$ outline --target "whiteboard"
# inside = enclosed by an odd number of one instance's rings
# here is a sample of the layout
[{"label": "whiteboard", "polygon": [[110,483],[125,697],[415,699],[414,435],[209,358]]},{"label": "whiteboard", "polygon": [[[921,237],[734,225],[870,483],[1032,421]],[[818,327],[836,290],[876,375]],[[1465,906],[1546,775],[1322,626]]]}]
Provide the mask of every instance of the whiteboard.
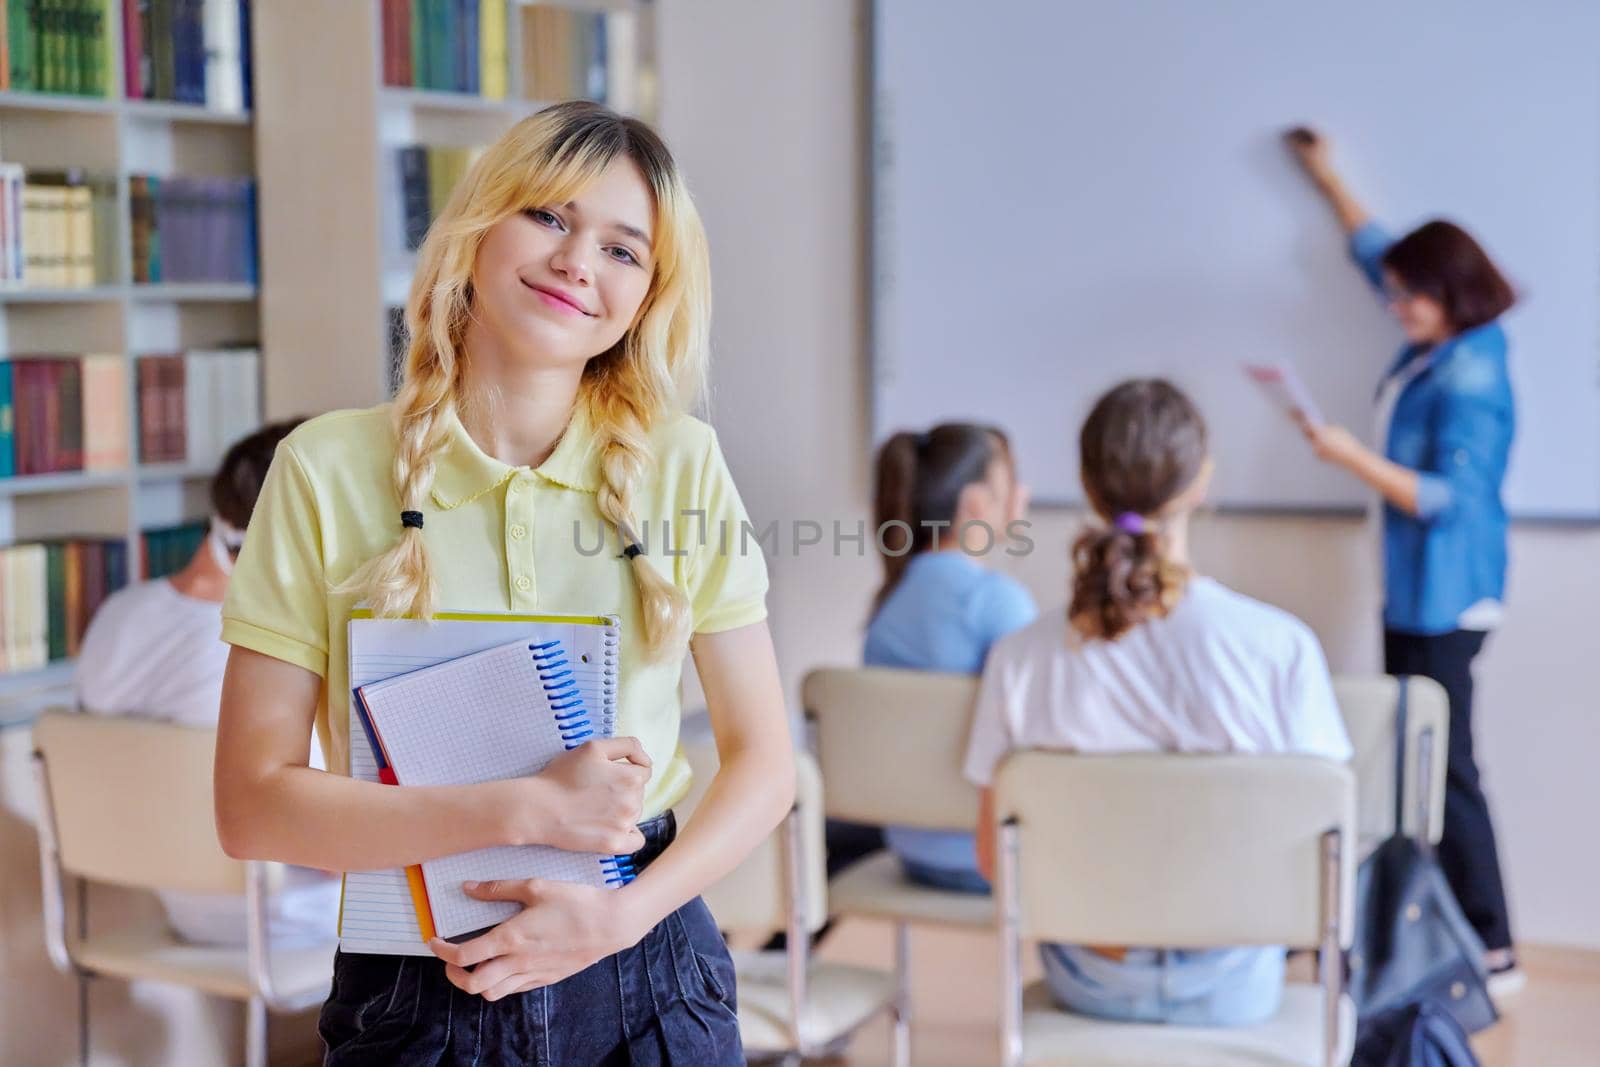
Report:
[{"label": "whiteboard", "polygon": [[1345,0],[1337,5],[1271,0],[877,0],[873,34],[872,418],[874,439],[948,418],[996,422],[1013,435],[1024,475],[1043,504],[1078,502],[1076,431],[1096,396],[1128,376],[1167,375],[1187,390],[1207,416],[1218,471],[1212,498],[1223,507],[1300,510],[1361,508],[1368,495],[1352,477],[1316,462],[1297,432],[1239,371],[1245,361],[1295,364],[1328,417],[1371,439],[1374,389],[1404,338],[1348,258],[1338,226],[1279,142],[1283,127],[1307,121],[1326,131],[1352,190],[1397,236],[1433,216],[1460,221],[1486,246],[1524,298],[1506,318],[1519,423],[1505,498],[1518,517],[1600,519],[1600,4],[1579,0]]}]

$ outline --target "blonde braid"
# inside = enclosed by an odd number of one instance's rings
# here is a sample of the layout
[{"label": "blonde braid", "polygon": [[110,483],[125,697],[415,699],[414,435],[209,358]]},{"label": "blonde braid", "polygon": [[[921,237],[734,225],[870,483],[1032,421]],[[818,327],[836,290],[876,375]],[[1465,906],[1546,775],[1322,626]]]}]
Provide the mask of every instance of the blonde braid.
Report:
[{"label": "blonde braid", "polygon": [[[651,406],[639,403],[617,376],[611,376],[608,388],[589,391],[593,424],[598,442],[601,482],[596,495],[599,513],[616,528],[624,546],[639,542],[632,500],[635,486],[654,461],[647,443]],[[692,621],[689,602],[683,591],[641,554],[634,554],[629,561],[638,587],[645,644],[651,656],[658,659],[681,654],[689,638]]]}]

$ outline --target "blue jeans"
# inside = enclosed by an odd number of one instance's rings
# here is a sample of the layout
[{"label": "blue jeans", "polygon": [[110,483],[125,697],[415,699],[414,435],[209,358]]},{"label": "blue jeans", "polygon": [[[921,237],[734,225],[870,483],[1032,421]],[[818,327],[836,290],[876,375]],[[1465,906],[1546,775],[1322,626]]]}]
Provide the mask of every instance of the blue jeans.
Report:
[{"label": "blue jeans", "polygon": [[[335,959],[333,989],[320,1014],[319,1029],[327,1048],[325,1066],[536,1065],[540,1067],[733,1067],[745,1064],[737,1025],[734,970],[728,950],[704,902],[697,898],[659,923],[642,941],[552,986],[488,1002],[451,985],[438,958],[339,953]],[[647,843],[633,858],[637,869],[648,865],[676,836],[671,812],[640,825]]]},{"label": "blue jeans", "polygon": [[931,888],[975,894],[988,894],[992,891],[989,882],[975,870],[934,866],[901,857],[900,861],[903,873],[908,881]]},{"label": "blue jeans", "polygon": [[1285,951],[1281,948],[1179,949],[1128,949],[1124,960],[1114,960],[1077,945],[1043,944],[1040,948],[1049,989],[1060,1006],[1076,1013],[1116,1021],[1201,1026],[1242,1026],[1264,1021],[1277,1013],[1284,980]]}]

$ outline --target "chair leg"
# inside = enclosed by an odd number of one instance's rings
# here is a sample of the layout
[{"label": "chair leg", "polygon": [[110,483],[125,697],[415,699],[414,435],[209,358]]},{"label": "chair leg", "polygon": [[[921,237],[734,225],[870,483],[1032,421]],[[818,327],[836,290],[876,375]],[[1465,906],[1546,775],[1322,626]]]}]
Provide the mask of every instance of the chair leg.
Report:
[{"label": "chair leg", "polygon": [[246,1006],[245,1063],[247,1067],[266,1067],[268,1050],[267,1041],[267,1014],[265,1002],[260,996],[247,1000]]},{"label": "chair leg", "polygon": [[911,1010],[909,989],[911,969],[909,923],[902,922],[895,924],[895,974],[896,988],[893,1006],[893,1067],[911,1067],[911,1039],[910,1026]]},{"label": "chair leg", "polygon": [[90,1001],[89,976],[81,973],[78,976],[79,1010],[79,1042],[81,1067],[90,1067]]}]

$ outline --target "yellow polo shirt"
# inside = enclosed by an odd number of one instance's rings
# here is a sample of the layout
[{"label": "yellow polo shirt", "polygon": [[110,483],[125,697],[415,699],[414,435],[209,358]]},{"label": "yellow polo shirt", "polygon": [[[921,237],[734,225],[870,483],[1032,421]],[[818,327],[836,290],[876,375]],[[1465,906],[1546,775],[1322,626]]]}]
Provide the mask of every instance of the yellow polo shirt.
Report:
[{"label": "yellow polo shirt", "polygon": [[[620,616],[622,637],[617,734],[638,737],[654,763],[643,812],[652,817],[683,799],[691,774],[678,744],[682,653],[649,661],[645,654],[636,583],[613,530],[597,512],[598,450],[582,404],[555,450],[539,468],[507,466],[484,453],[453,418],[440,453],[423,535],[437,582],[438,610]],[[325,680],[316,717],[331,768],[349,768],[350,704],[346,626],[356,599],[331,592],[371,557],[394,544],[402,529],[392,475],[396,442],[388,404],[373,409],[330,413],[301,425],[279,445],[248,529],[223,608],[223,640],[308,669]],[[656,464],[641,477],[633,498],[648,562],[684,590],[692,605],[693,632],[712,634],[765,619],[766,567],[754,530],[745,537],[747,516],[711,427],[685,414],[661,419],[648,438]]]}]

